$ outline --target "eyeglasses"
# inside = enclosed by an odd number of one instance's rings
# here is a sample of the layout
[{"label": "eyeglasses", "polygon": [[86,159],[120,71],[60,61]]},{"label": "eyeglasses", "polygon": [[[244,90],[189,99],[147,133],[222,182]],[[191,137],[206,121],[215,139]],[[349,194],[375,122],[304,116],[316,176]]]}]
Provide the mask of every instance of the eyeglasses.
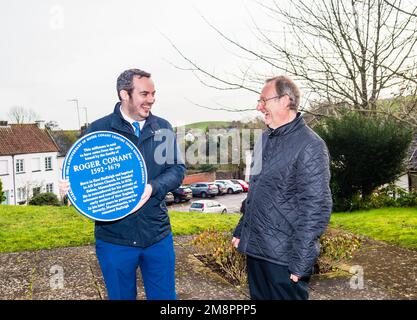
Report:
[{"label": "eyeglasses", "polygon": [[266,105],[266,102],[270,100],[278,98],[278,99],[282,98],[282,97],[287,95],[289,97],[290,101],[294,101],[293,100],[288,94],[284,94],[282,95],[278,95],[273,97],[267,98],[266,99],[262,98],[256,101],[259,103],[257,104]]}]

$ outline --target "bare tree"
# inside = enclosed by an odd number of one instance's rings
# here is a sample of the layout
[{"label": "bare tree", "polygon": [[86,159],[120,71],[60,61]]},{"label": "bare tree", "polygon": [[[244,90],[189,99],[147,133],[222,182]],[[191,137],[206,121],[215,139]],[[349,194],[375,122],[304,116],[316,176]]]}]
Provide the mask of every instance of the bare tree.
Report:
[{"label": "bare tree", "polygon": [[[272,19],[281,30],[273,30],[261,26],[254,21],[254,34],[259,41],[255,49],[230,37],[206,20],[209,25],[220,37],[237,50],[235,54],[244,55],[250,63],[242,67],[242,73],[227,77],[211,73],[190,59],[173,44],[174,48],[184,58],[188,65],[186,69],[194,72],[204,84],[224,90],[242,89],[256,92],[267,76],[265,70],[272,70],[272,73],[287,73],[301,82],[307,92],[308,104],[305,100],[302,109],[313,113],[312,105],[325,105],[349,108],[366,113],[382,113],[393,116],[417,127],[416,111],[417,69],[416,57],[417,37],[417,5],[411,12],[402,9],[403,0],[350,0],[346,1],[332,0],[292,0],[287,8],[281,1],[258,2],[266,16]],[[261,68],[252,68],[251,65],[261,65]]]},{"label": "bare tree", "polygon": [[403,13],[414,16],[415,17],[417,17],[417,14],[415,12],[415,8],[412,13],[401,8],[392,2],[393,1],[384,0],[384,2],[390,6],[391,6],[397,10],[402,12]]},{"label": "bare tree", "polygon": [[9,109],[8,115],[10,120],[18,124],[26,123],[30,123],[33,122],[39,118],[39,117],[35,111],[31,109],[27,109],[21,106],[15,106]]},{"label": "bare tree", "polygon": [[59,126],[58,122],[54,120],[49,120],[51,121],[48,121],[45,125],[46,128],[51,131],[55,131],[60,129]]}]

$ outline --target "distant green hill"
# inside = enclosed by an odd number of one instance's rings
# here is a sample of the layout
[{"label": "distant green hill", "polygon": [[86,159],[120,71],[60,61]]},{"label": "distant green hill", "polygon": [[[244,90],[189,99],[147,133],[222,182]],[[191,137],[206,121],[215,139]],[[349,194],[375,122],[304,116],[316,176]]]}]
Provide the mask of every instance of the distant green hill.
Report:
[{"label": "distant green hill", "polygon": [[192,129],[190,128],[197,129],[202,129],[204,130],[208,128],[208,127],[217,128],[226,128],[230,126],[231,122],[225,121],[206,121],[204,122],[198,122],[186,125],[185,128],[188,129]]}]

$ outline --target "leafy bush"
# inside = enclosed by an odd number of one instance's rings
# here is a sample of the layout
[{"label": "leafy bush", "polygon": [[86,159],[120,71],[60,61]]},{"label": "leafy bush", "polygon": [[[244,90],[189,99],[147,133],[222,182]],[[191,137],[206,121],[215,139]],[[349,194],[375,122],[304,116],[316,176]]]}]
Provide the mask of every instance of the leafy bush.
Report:
[{"label": "leafy bush", "polygon": [[29,201],[29,205],[36,205],[40,206],[45,205],[59,206],[60,205],[59,201],[57,197],[54,193],[46,192],[48,193],[41,193],[35,196]]},{"label": "leafy bush", "polygon": [[235,282],[239,285],[246,285],[247,281],[246,268],[246,261],[245,256],[241,254],[232,246],[231,241],[230,232],[224,233],[211,229],[206,231],[205,231],[195,237],[193,243],[195,246],[197,253],[204,256],[203,262],[209,265],[214,264],[218,266],[222,272],[231,282]]},{"label": "leafy bush", "polygon": [[5,196],[2,187],[3,189],[1,178],[0,180],[0,204],[6,200],[6,197]]},{"label": "leafy bush", "polygon": [[369,198],[377,187],[393,181],[404,171],[406,155],[412,138],[412,131],[408,128],[394,119],[373,115],[364,116],[358,113],[348,113],[340,117],[327,118],[315,129],[327,144],[331,157],[331,167],[332,179],[331,184],[335,207],[336,211],[347,211],[352,210],[352,204],[359,193],[365,199]]},{"label": "leafy bush", "polygon": [[[245,256],[241,254],[232,246],[230,233],[219,232],[211,229],[203,232],[194,238],[193,243],[197,254],[202,258],[203,262],[210,266],[216,265],[220,269],[222,274],[232,282],[236,283],[243,286],[247,284],[246,264],[246,260]],[[356,251],[360,248],[361,242],[360,238],[351,234],[333,231],[327,231],[320,239],[320,255],[316,264],[315,273],[324,273],[337,270],[337,263],[351,259]]]},{"label": "leafy bush", "polygon": [[413,192],[409,193],[403,189],[398,187],[393,184],[387,186],[376,190],[370,197],[366,198],[362,198],[359,193],[355,194],[352,198],[348,199],[338,199],[338,201],[334,203],[333,209],[335,212],[346,211],[366,210],[375,209],[386,207],[410,207],[417,206],[417,193]]},{"label": "leafy bush", "polygon": [[213,172],[217,171],[217,166],[212,164],[203,164],[199,166],[198,165],[198,170],[202,172]]},{"label": "leafy bush", "polygon": [[356,251],[360,248],[361,244],[361,238],[357,237],[356,235],[328,230],[328,231],[321,236],[320,241],[320,255],[316,264],[317,268],[317,273],[324,273],[334,271],[337,269],[337,263],[344,261],[350,260],[353,256]]}]

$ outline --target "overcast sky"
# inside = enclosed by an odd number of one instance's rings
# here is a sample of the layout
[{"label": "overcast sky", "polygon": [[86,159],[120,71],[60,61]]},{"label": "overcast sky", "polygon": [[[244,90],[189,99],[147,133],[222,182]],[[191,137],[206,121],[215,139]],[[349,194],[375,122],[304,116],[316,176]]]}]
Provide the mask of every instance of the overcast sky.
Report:
[{"label": "overcast sky", "polygon": [[[262,19],[263,14],[252,0],[226,0],[198,1],[184,0],[168,1],[164,0],[142,1],[103,1],[99,0],[45,1],[3,1],[0,5],[0,33],[1,37],[0,60],[0,119],[7,119],[8,110],[15,105],[33,109],[45,121],[56,120],[62,129],[75,129],[79,125],[75,104],[66,100],[78,97],[80,107],[87,107],[90,122],[111,112],[117,100],[115,85],[117,76],[125,69],[137,67],[150,72],[156,85],[157,99],[152,112],[169,120],[174,126],[199,121],[241,119],[257,113],[232,113],[200,109],[187,100],[206,105],[216,107],[216,103],[255,108],[256,95],[243,92],[222,92],[205,87],[190,73],[176,69],[169,62],[185,65],[162,34],[168,37],[191,58],[205,66],[220,72],[234,67],[238,68],[240,63],[238,58],[228,54],[219,38],[200,16],[202,15],[228,34],[243,40],[252,39],[250,15],[257,19]],[[82,124],[85,119],[85,111],[80,109]]]}]

